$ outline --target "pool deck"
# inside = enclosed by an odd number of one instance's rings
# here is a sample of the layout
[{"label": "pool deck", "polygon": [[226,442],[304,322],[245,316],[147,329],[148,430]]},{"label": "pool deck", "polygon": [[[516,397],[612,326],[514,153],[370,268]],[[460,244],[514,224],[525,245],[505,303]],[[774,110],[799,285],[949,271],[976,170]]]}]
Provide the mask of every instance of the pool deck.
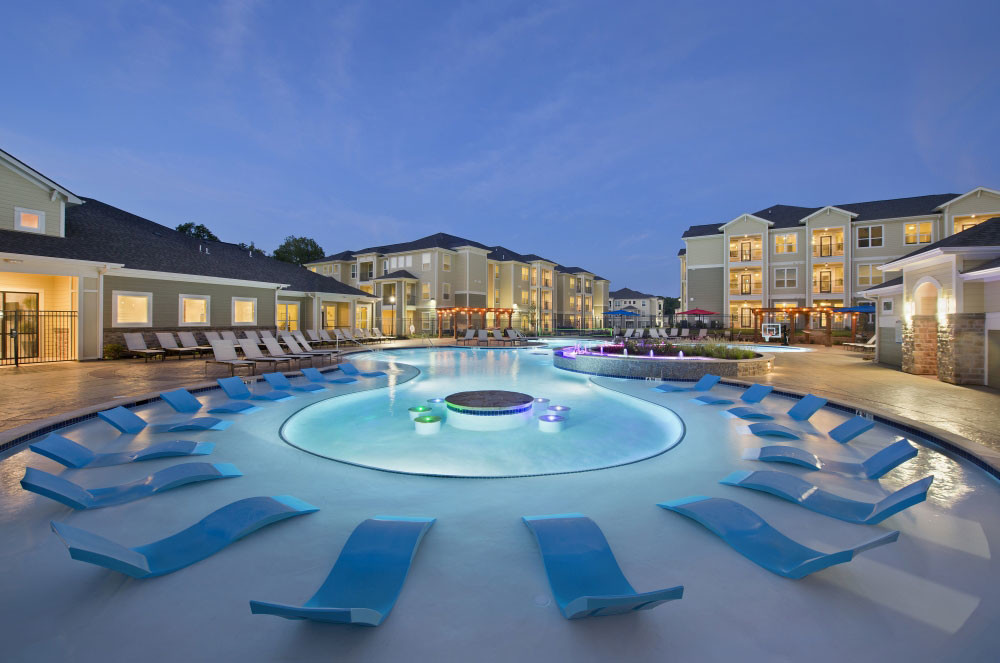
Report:
[{"label": "pool deck", "polygon": [[[864,360],[858,354],[821,346],[808,346],[814,352],[800,353],[776,353],[774,371],[766,376],[739,379],[770,384],[793,392],[810,393],[892,418],[901,417],[972,442],[1000,454],[1000,391],[986,387],[950,385],[928,377],[911,375]],[[207,379],[203,361],[187,359],[144,362],[137,359],[111,362],[71,362],[0,368],[0,444],[31,431],[53,416],[93,411],[97,406],[119,400],[135,400],[181,386],[194,387],[214,384],[215,378],[229,375],[223,367],[210,367]],[[370,347],[376,349],[453,345],[453,338],[392,342]]]}]

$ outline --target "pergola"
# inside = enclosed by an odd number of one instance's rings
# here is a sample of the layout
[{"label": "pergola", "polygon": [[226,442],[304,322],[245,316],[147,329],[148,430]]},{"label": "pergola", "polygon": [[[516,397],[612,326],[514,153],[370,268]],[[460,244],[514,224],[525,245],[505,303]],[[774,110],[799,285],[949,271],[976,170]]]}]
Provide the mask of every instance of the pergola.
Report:
[{"label": "pergola", "polygon": [[487,313],[500,314],[504,314],[508,315],[508,327],[512,326],[512,316],[515,309],[512,308],[476,307],[446,307],[437,309],[437,318],[438,322],[439,338],[441,337],[443,316],[450,315],[452,324],[453,336],[457,337],[457,315],[462,314],[467,315],[467,323],[471,324],[472,314],[479,314],[481,317],[481,328],[485,328],[486,324],[486,317]]},{"label": "pergola", "polygon": [[[831,331],[832,315],[836,310],[832,307],[790,307],[756,308],[752,309],[756,336],[760,337],[763,318],[766,314],[773,313],[788,314],[790,323],[789,337],[795,334],[797,317],[801,314],[806,315],[805,324],[802,329],[806,331],[810,329],[809,316],[814,313],[825,314],[825,346],[832,346],[832,335]],[[857,313],[854,313],[852,319],[852,330],[856,327]]]}]

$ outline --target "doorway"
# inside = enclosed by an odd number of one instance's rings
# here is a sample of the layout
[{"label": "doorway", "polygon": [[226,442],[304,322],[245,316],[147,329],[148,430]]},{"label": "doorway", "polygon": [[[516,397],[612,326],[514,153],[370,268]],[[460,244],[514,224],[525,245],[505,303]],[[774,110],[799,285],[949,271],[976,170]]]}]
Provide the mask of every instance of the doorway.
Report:
[{"label": "doorway", "polygon": [[0,348],[0,359],[9,359],[17,356],[21,359],[38,357],[39,347],[39,293],[2,291],[0,295],[0,313],[2,317]]}]

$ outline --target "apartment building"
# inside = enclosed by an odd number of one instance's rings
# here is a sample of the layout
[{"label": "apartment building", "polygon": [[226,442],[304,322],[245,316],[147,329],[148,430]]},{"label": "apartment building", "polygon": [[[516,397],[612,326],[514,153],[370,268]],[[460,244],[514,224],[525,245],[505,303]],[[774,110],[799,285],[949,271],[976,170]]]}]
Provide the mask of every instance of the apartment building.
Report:
[{"label": "apartment building", "polygon": [[608,310],[617,311],[622,310],[637,314],[639,323],[645,325],[654,325],[661,328],[664,323],[664,297],[639,292],[626,287],[609,293]]},{"label": "apartment building", "polygon": [[[337,253],[306,265],[311,271],[335,278],[378,298],[377,322],[386,334],[437,333],[437,310],[457,307],[514,309],[513,323],[520,328],[545,331],[561,328],[587,329],[599,324],[605,308],[609,282],[581,267],[567,267],[535,254],[521,254],[502,246],[491,246],[445,233],[438,233],[412,241]],[[487,314],[487,325],[506,326],[506,317]],[[450,316],[442,316],[443,331],[450,331]],[[463,328],[467,321],[461,318],[457,321]]]},{"label": "apartment building", "polygon": [[[982,222],[992,215],[980,208],[1000,205],[992,202],[997,193],[981,187],[964,194],[951,193],[815,207],[775,205],[753,213],[745,213],[727,222],[691,226],[683,233],[684,247],[680,253],[682,307],[707,309],[731,316],[734,325],[748,327],[753,325],[752,309],[761,307],[850,306],[861,301],[871,302],[862,292],[897,276],[899,271],[880,268],[906,254]],[[834,325],[843,321],[835,314]]]}]

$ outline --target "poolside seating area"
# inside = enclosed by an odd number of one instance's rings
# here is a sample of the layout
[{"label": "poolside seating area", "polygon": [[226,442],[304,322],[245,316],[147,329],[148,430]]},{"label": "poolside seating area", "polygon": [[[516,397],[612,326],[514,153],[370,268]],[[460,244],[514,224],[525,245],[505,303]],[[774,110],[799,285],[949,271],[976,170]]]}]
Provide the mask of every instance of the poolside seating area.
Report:
[{"label": "poolside seating area", "polygon": [[470,327],[465,330],[462,336],[458,336],[455,341],[456,345],[496,346],[507,346],[511,347],[527,345],[530,339],[520,331],[512,328],[501,329],[497,328],[487,329]]}]

